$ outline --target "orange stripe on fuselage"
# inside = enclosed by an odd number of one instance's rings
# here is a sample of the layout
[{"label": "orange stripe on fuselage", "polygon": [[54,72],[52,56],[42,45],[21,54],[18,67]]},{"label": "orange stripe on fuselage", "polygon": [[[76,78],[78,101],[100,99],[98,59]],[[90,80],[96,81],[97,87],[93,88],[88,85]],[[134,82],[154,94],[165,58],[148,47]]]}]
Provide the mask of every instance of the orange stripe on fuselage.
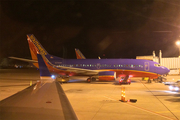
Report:
[{"label": "orange stripe on fuselage", "polygon": [[108,81],[115,80],[114,76],[99,76],[99,78],[98,76],[99,80],[104,80]]},{"label": "orange stripe on fuselage", "polygon": [[[150,77],[150,79],[154,79],[158,77],[158,76],[162,76],[161,75],[154,73],[146,71],[142,71],[132,70],[119,69],[115,70],[111,69],[109,71],[113,71],[116,72],[116,77],[124,76],[128,75],[132,75],[132,77]],[[100,69],[102,70],[97,70],[100,71],[107,71],[106,69]]]}]

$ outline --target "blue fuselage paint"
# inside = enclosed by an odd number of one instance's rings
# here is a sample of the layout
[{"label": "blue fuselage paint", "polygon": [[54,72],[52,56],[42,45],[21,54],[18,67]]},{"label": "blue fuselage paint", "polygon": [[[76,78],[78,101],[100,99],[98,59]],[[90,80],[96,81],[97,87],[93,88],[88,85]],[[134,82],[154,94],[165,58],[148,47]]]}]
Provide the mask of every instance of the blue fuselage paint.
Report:
[{"label": "blue fuselage paint", "polygon": [[159,63],[152,61],[147,60],[129,59],[63,59],[53,56],[54,57],[48,56],[46,56],[52,64],[59,66],[73,67],[78,68],[88,69],[92,70],[107,71],[107,70],[112,71],[135,71],[144,72],[155,73],[160,75],[167,74],[169,71],[170,70],[165,67],[161,66],[157,66]]}]

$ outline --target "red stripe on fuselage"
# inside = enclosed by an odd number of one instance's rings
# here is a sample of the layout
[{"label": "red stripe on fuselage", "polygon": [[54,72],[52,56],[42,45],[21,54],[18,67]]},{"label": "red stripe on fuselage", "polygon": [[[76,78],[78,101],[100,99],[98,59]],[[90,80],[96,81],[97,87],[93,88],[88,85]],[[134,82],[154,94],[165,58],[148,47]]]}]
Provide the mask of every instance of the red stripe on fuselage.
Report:
[{"label": "red stripe on fuselage", "polygon": [[159,76],[161,76],[155,73],[148,72],[144,71],[138,71],[132,70],[134,71],[130,70],[116,70],[116,77],[120,77],[128,75],[131,77],[149,77],[151,79],[157,78]]}]

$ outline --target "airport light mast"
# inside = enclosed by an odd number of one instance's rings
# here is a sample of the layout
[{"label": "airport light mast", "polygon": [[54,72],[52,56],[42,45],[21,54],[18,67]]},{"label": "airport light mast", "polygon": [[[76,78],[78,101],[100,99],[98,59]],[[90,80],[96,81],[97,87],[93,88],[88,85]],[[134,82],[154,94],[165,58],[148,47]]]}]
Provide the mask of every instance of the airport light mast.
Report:
[{"label": "airport light mast", "polygon": [[180,57],[180,41],[177,41],[176,44],[178,46],[179,50],[179,59]]}]

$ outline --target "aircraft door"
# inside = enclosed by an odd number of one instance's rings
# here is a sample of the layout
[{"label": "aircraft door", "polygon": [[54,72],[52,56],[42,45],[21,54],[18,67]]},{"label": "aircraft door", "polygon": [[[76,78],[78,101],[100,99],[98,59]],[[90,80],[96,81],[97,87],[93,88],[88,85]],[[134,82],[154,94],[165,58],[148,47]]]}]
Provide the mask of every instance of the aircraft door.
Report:
[{"label": "aircraft door", "polygon": [[100,63],[97,63],[97,69],[100,69],[101,65]]},{"label": "aircraft door", "polygon": [[146,62],[145,61],[144,66],[145,71],[149,71],[149,62]]}]

